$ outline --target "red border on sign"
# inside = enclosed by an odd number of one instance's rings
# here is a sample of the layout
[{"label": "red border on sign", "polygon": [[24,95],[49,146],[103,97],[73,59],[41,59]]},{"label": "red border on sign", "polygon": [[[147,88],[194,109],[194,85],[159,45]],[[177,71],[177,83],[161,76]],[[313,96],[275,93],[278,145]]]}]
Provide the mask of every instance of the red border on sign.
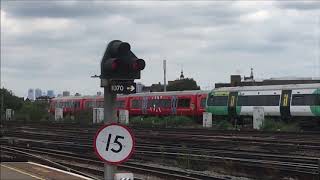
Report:
[{"label": "red border on sign", "polygon": [[[131,157],[134,152],[135,146],[135,139],[134,135],[130,129],[126,126],[116,123],[109,123],[111,124],[102,125],[104,126],[100,127],[95,135],[93,143],[94,149],[94,150],[96,154],[99,158],[101,160],[107,163],[114,165],[118,165],[126,161]],[[98,153],[96,145],[96,142],[98,134],[105,128],[113,125],[115,125],[120,126],[126,129],[129,133],[131,137],[133,144],[131,151],[127,157],[120,161],[114,161],[116,162],[108,161],[105,159]]]}]

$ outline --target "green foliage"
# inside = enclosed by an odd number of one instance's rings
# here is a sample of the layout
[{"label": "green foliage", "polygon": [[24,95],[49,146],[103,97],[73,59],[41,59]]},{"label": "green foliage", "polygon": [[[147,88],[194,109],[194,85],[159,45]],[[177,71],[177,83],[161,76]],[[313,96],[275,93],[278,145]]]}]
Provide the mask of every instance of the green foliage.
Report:
[{"label": "green foliage", "polygon": [[49,104],[46,102],[42,102],[34,101],[36,102],[25,101],[23,104],[21,109],[16,112],[15,119],[27,122],[36,122],[45,121],[49,119],[48,108]]},{"label": "green foliage", "polygon": [[77,124],[83,125],[87,125],[92,124],[93,112],[93,110],[91,109],[87,109],[89,110],[85,110],[75,113],[74,118],[74,120],[71,119],[71,122],[73,122]]},{"label": "green foliage", "polygon": [[226,119],[220,119],[222,120],[217,120],[216,119],[214,128],[220,130],[231,130],[233,129],[233,125]]},{"label": "green foliage", "polygon": [[191,118],[183,116],[177,116],[159,117],[152,117],[154,116],[149,117],[145,117],[137,116],[138,117],[134,117],[130,118],[130,124],[133,125],[143,127],[172,127],[189,126],[194,124],[194,122]]},{"label": "green foliage", "polygon": [[263,124],[261,129],[265,131],[287,131],[296,132],[300,131],[300,128],[298,123],[294,122],[288,123],[281,121],[277,121],[273,119],[265,119],[264,123]]},{"label": "green foliage", "polygon": [[[4,114],[6,109],[14,109],[12,110],[16,111],[22,108],[24,100],[23,99],[23,98],[18,97],[13,94],[12,91],[10,91],[4,88],[1,88],[0,91],[0,106],[1,111],[0,113],[2,118]],[[2,106],[3,103],[3,108]]]},{"label": "green foliage", "polygon": [[169,83],[167,87],[167,90],[170,91],[176,91],[193,90],[200,90],[200,89],[199,85],[198,87],[196,81],[192,78],[184,78],[186,79],[181,79],[170,82]]}]

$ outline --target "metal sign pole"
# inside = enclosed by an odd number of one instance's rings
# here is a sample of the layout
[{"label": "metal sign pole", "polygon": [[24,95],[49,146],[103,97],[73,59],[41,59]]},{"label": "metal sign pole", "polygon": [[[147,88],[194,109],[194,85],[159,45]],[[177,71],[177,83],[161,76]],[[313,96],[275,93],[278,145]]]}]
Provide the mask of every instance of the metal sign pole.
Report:
[{"label": "metal sign pole", "polygon": [[[115,93],[111,93],[109,89],[110,81],[111,80],[105,80],[107,84],[104,87],[104,122],[105,124],[117,122],[116,118],[115,103],[116,99],[116,95]],[[116,171],[116,166],[110,165],[106,163],[104,165],[104,180],[112,180],[114,179],[114,175]]]}]

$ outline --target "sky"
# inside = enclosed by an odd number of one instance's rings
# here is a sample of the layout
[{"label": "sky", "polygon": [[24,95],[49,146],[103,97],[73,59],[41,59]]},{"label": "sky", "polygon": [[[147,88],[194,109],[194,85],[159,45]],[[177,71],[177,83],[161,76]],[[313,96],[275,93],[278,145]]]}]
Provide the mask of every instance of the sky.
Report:
[{"label": "sky", "polygon": [[91,78],[92,75],[100,75],[100,62],[109,41],[120,40],[130,43],[132,51],[140,58],[146,60],[146,68],[142,71],[141,79],[135,81],[148,85],[159,82],[163,83],[163,59],[167,60],[167,80],[176,80],[179,76],[182,68],[186,77],[194,78],[203,90],[213,88],[215,83],[222,82],[230,82],[230,74],[239,74],[249,76],[252,67],[255,77],[261,79],[280,77],[320,77],[320,2],[316,1],[193,1],[64,1],[35,1],[21,0],[11,1],[1,0],[1,86],[11,90],[18,96],[27,96],[28,88],[39,88],[45,91],[51,89],[57,94],[67,89],[72,94],[77,92],[82,94],[91,95],[103,90],[100,86],[100,80]]}]

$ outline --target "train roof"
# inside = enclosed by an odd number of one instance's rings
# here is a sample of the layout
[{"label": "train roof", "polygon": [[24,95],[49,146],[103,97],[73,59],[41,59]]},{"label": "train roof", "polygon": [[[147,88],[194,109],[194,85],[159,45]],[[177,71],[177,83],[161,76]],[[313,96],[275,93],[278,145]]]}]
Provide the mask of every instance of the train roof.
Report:
[{"label": "train roof", "polygon": [[252,91],[261,90],[259,91],[268,90],[285,90],[302,89],[316,89],[320,88],[320,83],[314,83],[312,84],[296,84],[280,85],[276,85],[258,86],[247,86],[229,87],[223,87],[214,89],[211,91]]},{"label": "train roof", "polygon": [[[151,96],[155,96],[178,95],[182,95],[199,94],[207,94],[211,91],[201,90],[195,90],[193,91],[177,91],[159,92],[148,92],[140,93],[125,95],[118,95],[117,97],[128,97]],[[62,100],[69,99],[67,100],[73,99],[71,100],[82,99],[94,99],[101,98],[105,97],[103,95],[101,96],[94,95],[92,96],[66,96],[53,98],[52,100]]]},{"label": "train roof", "polygon": [[148,92],[140,93],[125,95],[121,95],[118,97],[129,97],[136,96],[134,97],[139,96],[163,96],[170,95],[168,96],[173,95],[188,95],[192,94],[190,95],[199,94],[206,94],[210,92],[211,91],[201,90],[196,90],[192,91],[175,91],[159,92]]},{"label": "train roof", "polygon": [[71,99],[75,100],[80,99],[84,99],[89,98],[87,99],[93,98],[98,96],[63,96],[59,97],[56,97],[51,100],[58,100]]}]

